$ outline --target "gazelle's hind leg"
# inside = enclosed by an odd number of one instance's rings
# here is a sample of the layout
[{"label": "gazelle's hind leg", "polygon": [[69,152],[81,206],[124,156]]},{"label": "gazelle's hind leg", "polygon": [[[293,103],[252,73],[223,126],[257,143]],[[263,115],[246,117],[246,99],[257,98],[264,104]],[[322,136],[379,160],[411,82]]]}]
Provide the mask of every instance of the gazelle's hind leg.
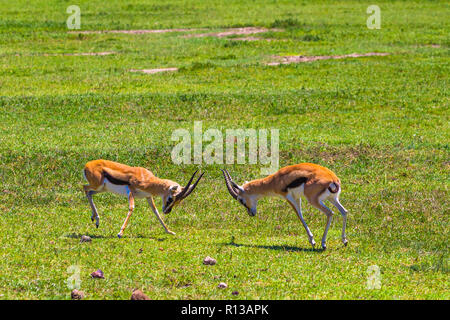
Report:
[{"label": "gazelle's hind leg", "polygon": [[92,190],[91,190],[89,185],[85,185],[84,188],[85,193],[91,207],[92,212],[91,219],[93,222],[95,218],[97,229],[99,226],[99,217],[97,209],[93,201],[92,195],[93,195],[99,192]]},{"label": "gazelle's hind leg", "polygon": [[332,221],[333,212],[326,206],[323,203],[321,197],[313,197],[315,198],[308,199],[311,205],[315,207],[324,213],[327,217],[327,221],[321,243],[323,249],[325,250],[326,248],[326,240],[328,231]]},{"label": "gazelle's hind leg", "polygon": [[129,210],[126,218],[117,236],[119,237],[117,238],[122,238],[123,234],[123,233],[132,214],[135,206],[134,205],[134,197],[133,193],[128,186],[126,187],[127,191],[128,198],[129,204]]},{"label": "gazelle's hind leg", "polygon": [[346,246],[348,242],[345,231],[346,229],[347,217],[347,213],[348,211],[343,207],[339,201],[339,195],[334,196],[336,197],[330,197],[329,200],[339,211],[341,214],[343,218],[342,240],[342,241],[345,246]]}]

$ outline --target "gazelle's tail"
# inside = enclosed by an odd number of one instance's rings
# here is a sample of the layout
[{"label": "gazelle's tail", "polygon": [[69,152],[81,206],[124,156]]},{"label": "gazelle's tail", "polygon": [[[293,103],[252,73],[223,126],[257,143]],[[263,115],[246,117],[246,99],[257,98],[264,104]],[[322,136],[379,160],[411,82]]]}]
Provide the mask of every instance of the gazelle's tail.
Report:
[{"label": "gazelle's tail", "polygon": [[340,184],[337,182],[333,182],[329,184],[328,190],[332,193],[337,193],[340,189]]}]

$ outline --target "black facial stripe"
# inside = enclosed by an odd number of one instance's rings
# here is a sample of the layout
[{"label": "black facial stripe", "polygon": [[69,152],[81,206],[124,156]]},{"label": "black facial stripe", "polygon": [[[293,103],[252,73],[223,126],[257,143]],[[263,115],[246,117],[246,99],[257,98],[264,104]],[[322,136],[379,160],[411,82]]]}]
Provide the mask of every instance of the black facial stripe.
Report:
[{"label": "black facial stripe", "polygon": [[238,198],[239,201],[241,205],[243,205],[246,209],[250,210],[251,209],[247,207],[246,203],[244,203],[244,201],[240,198]]},{"label": "black facial stripe", "polygon": [[298,178],[293,181],[283,189],[283,192],[287,192],[288,190],[289,189],[296,188],[307,182],[308,179],[305,177],[302,177]]}]

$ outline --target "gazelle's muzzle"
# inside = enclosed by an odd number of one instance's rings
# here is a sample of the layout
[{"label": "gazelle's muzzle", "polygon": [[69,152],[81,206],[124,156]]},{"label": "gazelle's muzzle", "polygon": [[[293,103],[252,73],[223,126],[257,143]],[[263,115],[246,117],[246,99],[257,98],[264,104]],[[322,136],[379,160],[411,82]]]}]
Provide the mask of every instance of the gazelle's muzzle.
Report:
[{"label": "gazelle's muzzle", "polygon": [[163,213],[166,214],[170,213],[175,206],[176,201],[175,203],[175,201],[173,202],[168,206],[164,208],[163,209]]},{"label": "gazelle's muzzle", "polygon": [[163,213],[166,214],[170,213],[173,208],[177,205],[184,199],[191,194],[204,174],[203,172],[192,186],[191,184],[198,170],[194,172],[194,173],[190,179],[187,184],[182,190],[180,193],[175,196],[175,200],[168,206],[164,208],[163,209]]}]

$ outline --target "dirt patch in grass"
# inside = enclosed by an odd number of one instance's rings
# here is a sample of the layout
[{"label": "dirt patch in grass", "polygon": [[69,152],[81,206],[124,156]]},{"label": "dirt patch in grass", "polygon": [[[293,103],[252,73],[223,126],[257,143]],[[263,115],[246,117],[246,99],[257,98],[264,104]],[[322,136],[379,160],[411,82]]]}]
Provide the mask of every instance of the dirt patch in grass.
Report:
[{"label": "dirt patch in grass", "polygon": [[354,58],[372,56],[386,56],[391,53],[383,53],[372,52],[368,53],[361,54],[355,53],[345,55],[325,56],[276,56],[272,57],[279,61],[270,62],[266,64],[272,66],[276,65],[285,64],[297,63],[310,62],[320,60],[335,59]]},{"label": "dirt patch in grass", "polygon": [[193,31],[204,30],[206,29],[198,29],[180,28],[177,28],[173,29],[154,29],[132,30],[97,30],[75,31],[69,31],[69,33],[84,34],[97,34],[108,33],[129,34],[145,34],[158,33],[179,32],[188,32]]},{"label": "dirt patch in grass", "polygon": [[227,40],[244,41],[264,41],[268,42],[275,41],[288,41],[285,39],[279,39],[265,38],[255,37],[249,36],[251,37],[246,37],[230,38]]},{"label": "dirt patch in grass", "polygon": [[54,54],[44,54],[44,56],[55,56],[59,55],[66,56],[102,56],[115,54],[117,52],[108,51],[104,51],[106,52],[100,52],[82,53],[72,53]]},{"label": "dirt patch in grass", "polygon": [[158,68],[156,69],[131,69],[128,71],[133,72],[140,72],[148,74],[153,74],[162,72],[177,71],[178,71],[178,68]]},{"label": "dirt patch in grass", "polygon": [[184,37],[188,38],[195,37],[216,37],[220,38],[229,36],[234,35],[247,35],[251,34],[264,33],[270,31],[275,32],[279,32],[283,30],[279,29],[270,29],[259,27],[244,27],[242,28],[234,28],[226,29],[228,30],[222,32],[208,33],[197,34],[185,35]]}]

